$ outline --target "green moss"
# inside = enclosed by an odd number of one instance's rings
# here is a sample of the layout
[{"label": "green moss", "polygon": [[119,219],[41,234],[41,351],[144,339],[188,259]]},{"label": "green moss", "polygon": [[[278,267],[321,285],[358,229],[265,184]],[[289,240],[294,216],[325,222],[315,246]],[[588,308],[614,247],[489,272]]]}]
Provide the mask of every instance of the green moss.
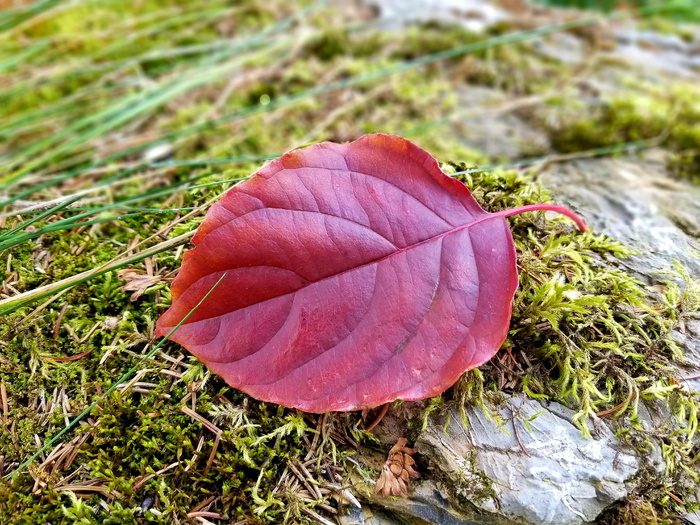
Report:
[{"label": "green moss", "polygon": [[464,458],[465,465],[464,470],[460,475],[460,482],[451,484],[452,492],[455,496],[456,500],[463,508],[473,512],[476,506],[494,500],[496,494],[491,481],[476,464],[476,459],[475,454]]},{"label": "green moss", "polygon": [[350,50],[350,39],[347,33],[336,29],[322,32],[318,35],[314,35],[306,45],[304,49],[304,54],[317,57],[321,61],[327,62],[337,58],[348,55]]},{"label": "green moss", "polygon": [[665,94],[654,91],[645,94],[617,96],[601,101],[593,107],[579,103],[573,104],[567,100],[558,101],[561,105],[555,116],[549,115],[540,122],[548,132],[552,145],[559,151],[569,153],[645,140],[658,140],[660,146],[664,146],[676,152],[668,167],[677,174],[697,181],[700,165],[698,161],[700,148],[700,108],[693,87],[682,85],[668,87]]},{"label": "green moss", "polygon": [[604,514],[598,520],[601,524],[610,525],[672,525],[673,521],[660,518],[653,505],[644,499],[632,496],[626,499],[624,503],[619,504],[610,509],[606,510]]},{"label": "green moss", "polygon": [[[658,137],[664,128],[670,105],[651,98],[634,98],[625,96],[602,102],[592,109],[594,113],[585,120],[567,119],[552,126],[550,132],[551,143],[558,151],[571,152]],[[581,110],[590,111],[591,108],[580,106]]]},{"label": "green moss", "polygon": [[692,26],[684,24],[679,24],[678,22],[671,19],[655,16],[641,21],[640,26],[646,30],[668,35],[680,37],[682,39],[687,42],[692,42],[694,38]]},{"label": "green moss", "polygon": [[684,177],[689,179],[696,184],[700,184],[700,150],[678,152],[672,157],[669,163],[669,167],[671,171],[680,177]]},{"label": "green moss", "polygon": [[390,56],[395,59],[404,60],[414,59],[424,55],[442,52],[458,46],[476,42],[483,38],[478,34],[474,33],[455,25],[446,26],[433,23],[428,23],[414,27],[408,27],[404,33],[399,38],[399,48]]}]

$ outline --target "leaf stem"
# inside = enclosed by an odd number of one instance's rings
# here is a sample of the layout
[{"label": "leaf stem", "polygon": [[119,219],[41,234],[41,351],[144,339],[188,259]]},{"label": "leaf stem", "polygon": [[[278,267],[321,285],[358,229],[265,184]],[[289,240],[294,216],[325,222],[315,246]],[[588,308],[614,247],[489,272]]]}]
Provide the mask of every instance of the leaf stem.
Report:
[{"label": "leaf stem", "polygon": [[562,206],[551,204],[532,204],[509,209],[494,213],[493,215],[508,217],[519,214],[532,211],[553,211],[567,216],[575,222],[580,231],[584,232],[588,230],[588,227],[584,221],[580,216],[568,209]]}]

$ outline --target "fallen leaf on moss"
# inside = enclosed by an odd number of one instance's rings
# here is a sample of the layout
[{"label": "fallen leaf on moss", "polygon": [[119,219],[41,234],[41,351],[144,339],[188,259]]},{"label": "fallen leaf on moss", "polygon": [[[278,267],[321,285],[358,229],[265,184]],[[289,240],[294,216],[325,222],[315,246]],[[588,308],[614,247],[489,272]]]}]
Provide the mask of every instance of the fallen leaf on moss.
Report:
[{"label": "fallen leaf on moss", "polygon": [[[171,288],[172,306],[157,321],[156,336],[165,336],[183,321],[171,339],[182,344],[229,384],[259,399],[311,412],[348,411],[375,407],[398,399],[417,400],[443,393],[466,371],[485,363],[495,355],[508,334],[512,300],[518,284],[515,246],[506,218],[523,212],[548,210],[566,214],[584,231],[585,223],[570,210],[551,204],[536,204],[490,213],[482,209],[464,184],[442,172],[436,160],[419,147],[400,137],[374,133],[347,144],[322,143],[291,152],[264,166],[256,175],[232,188],[208,212],[192,241],[196,247],[183,255],[183,264]],[[196,311],[191,312],[219,280],[220,284]]]},{"label": "fallen leaf on moss", "polygon": [[125,292],[129,291],[133,292],[129,300],[133,302],[143,295],[148,288],[156,284],[162,280],[162,276],[154,275],[148,275],[136,270],[130,269],[125,269],[118,272],[118,278],[125,281],[125,285],[120,289]]},{"label": "fallen leaf on moss", "polygon": [[380,494],[385,497],[392,496],[407,496],[408,492],[408,482],[411,477],[417,478],[421,475],[414,469],[415,461],[412,456],[416,451],[416,449],[406,447],[407,439],[401,437],[389,452],[387,460],[383,466],[381,474],[375,486],[374,494]]}]

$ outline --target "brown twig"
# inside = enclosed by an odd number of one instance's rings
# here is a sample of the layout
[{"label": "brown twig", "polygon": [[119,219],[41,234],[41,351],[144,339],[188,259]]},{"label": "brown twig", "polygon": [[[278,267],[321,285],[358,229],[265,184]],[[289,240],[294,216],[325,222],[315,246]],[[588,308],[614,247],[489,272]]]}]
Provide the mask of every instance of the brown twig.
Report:
[{"label": "brown twig", "polygon": [[0,385],[0,396],[2,403],[2,412],[3,410],[2,418],[2,422],[3,426],[6,426],[8,417],[9,408],[7,394],[6,390],[6,386],[3,381]]},{"label": "brown twig", "polygon": [[200,512],[191,512],[187,514],[188,517],[193,518],[197,517],[206,518],[218,519],[222,520],[227,518],[225,516],[219,513],[206,511],[202,511]]},{"label": "brown twig", "polygon": [[136,491],[143,487],[146,483],[148,481],[153,478],[162,474],[169,470],[178,466],[179,464],[177,461],[152,474],[147,475],[141,478],[137,478],[136,482],[134,483],[133,490]]},{"label": "brown twig", "polygon": [[377,417],[370,425],[366,427],[366,431],[370,431],[376,427],[381,421],[384,417],[388,411],[390,403],[385,403],[382,408],[381,411]]},{"label": "brown twig", "polygon": [[690,380],[699,379],[700,377],[700,373],[697,373],[692,375],[683,377],[679,377],[679,380],[685,381]]},{"label": "brown twig", "polygon": [[67,302],[60,310],[56,321],[54,325],[53,335],[53,339],[54,347],[57,346],[57,341],[63,317],[69,305]]},{"label": "brown twig", "polygon": [[307,461],[314,457],[314,453],[315,453],[322,430],[326,414],[321,414],[317,421],[317,427],[312,441],[307,453],[305,457],[305,461]]},{"label": "brown twig", "polygon": [[674,494],[669,491],[666,491],[666,494],[679,504],[685,506],[686,504],[683,500]]},{"label": "brown twig", "polygon": [[75,361],[80,359],[90,354],[93,350],[93,348],[76,355],[65,357],[61,357],[55,356],[48,354],[42,354],[42,357],[45,358],[50,359],[57,362],[66,362]]},{"label": "brown twig", "polygon": [[203,501],[201,502],[193,508],[191,510],[189,514],[197,512],[201,510],[215,500],[216,496],[210,496]]},{"label": "brown twig", "polygon": [[202,425],[215,434],[215,440],[213,445],[205,467],[205,474],[210,469],[213,463],[221,438],[222,430],[202,416],[188,407],[182,407],[181,410],[188,415],[203,424]]},{"label": "brown twig", "polygon": [[522,451],[527,457],[531,457],[531,455],[528,451],[526,447],[524,445],[520,437],[519,432],[517,428],[516,422],[516,418],[511,408],[511,413],[513,414],[512,419],[512,421],[514,432],[515,437]]},{"label": "brown twig", "polygon": [[334,525],[334,523],[324,518],[320,515],[309,508],[305,506],[301,506],[300,509],[303,512],[307,514],[316,520],[320,523],[324,525]]},{"label": "brown twig", "polygon": [[601,411],[596,413],[596,416],[601,417],[605,417],[614,414],[634,400],[637,396],[637,392],[633,391],[631,395],[626,400],[611,408],[606,410]]}]

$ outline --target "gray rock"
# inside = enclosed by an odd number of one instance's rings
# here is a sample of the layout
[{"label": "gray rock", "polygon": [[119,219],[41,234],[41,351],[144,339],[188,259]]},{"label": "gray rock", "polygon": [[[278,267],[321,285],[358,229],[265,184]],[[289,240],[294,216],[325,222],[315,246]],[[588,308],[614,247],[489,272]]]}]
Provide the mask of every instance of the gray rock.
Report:
[{"label": "gray rock", "polygon": [[650,31],[642,31],[632,28],[617,31],[616,38],[619,43],[626,45],[636,45],[640,47],[651,48],[657,50],[662,50],[689,53],[691,48],[690,44],[676,35],[671,35]]},{"label": "gray rock", "polygon": [[464,116],[460,118],[455,129],[460,141],[469,147],[483,153],[492,159],[511,159],[526,155],[538,155],[550,150],[550,143],[546,133],[533,127],[518,116],[511,110],[512,102],[502,91],[487,87],[471,85],[463,85],[456,88],[460,103],[460,111]]},{"label": "gray rock", "polygon": [[[642,31],[629,26],[618,28],[615,32],[615,37],[618,43],[617,47],[607,53],[608,56],[628,62],[639,73],[643,73],[652,78],[659,73],[687,78],[698,78],[695,62],[694,51],[692,45],[676,35],[666,35],[649,31]],[[645,64],[643,69],[637,67],[638,64]]]},{"label": "gray rock", "polygon": [[682,326],[673,332],[673,336],[677,340],[684,350],[684,358],[683,369],[679,374],[679,379],[688,378],[683,381],[685,386],[690,390],[696,392],[700,392],[700,313],[696,313],[693,317],[683,320]]},{"label": "gray rock", "polygon": [[[629,449],[625,449],[606,425],[594,421],[595,432],[592,439],[586,439],[571,421],[573,412],[558,404],[543,405],[534,400],[513,396],[499,413],[505,422],[502,426],[478,409],[472,409],[467,412],[468,425],[464,426],[458,413],[453,413],[447,430],[443,432],[441,422],[436,422],[418,438],[416,445],[452,482],[452,488],[477,508],[509,519],[508,523],[522,523],[542,525],[571,525],[591,522],[609,504],[625,496],[633,486],[627,482],[640,469],[641,461]],[[488,518],[477,523],[489,523]]]},{"label": "gray rock", "polygon": [[670,179],[662,163],[632,159],[601,159],[581,160],[564,164],[554,164],[543,172],[540,181],[546,187],[552,190],[556,200],[579,211],[595,231],[605,233],[639,253],[622,262],[639,278],[649,283],[664,281],[676,260],[686,267],[692,276],[700,279],[700,259],[693,252],[700,252],[700,187],[689,182]]},{"label": "gray rock", "polygon": [[[368,520],[373,517],[370,510],[362,505],[353,494],[346,490],[339,492],[335,497],[339,505],[340,513],[337,520],[340,525],[363,525],[368,524]],[[390,522],[381,525],[394,525]],[[380,521],[377,525],[382,523]]]},{"label": "gray rock", "polygon": [[683,522],[683,525],[696,525],[700,524],[700,512],[695,512],[684,515],[685,522]]},{"label": "gray rock", "polygon": [[417,485],[410,498],[390,499],[382,498],[381,505],[395,516],[398,523],[405,524],[425,524],[423,523],[446,525],[480,525],[487,522],[476,520],[455,510],[447,493],[431,481],[427,480]]},{"label": "gray rock", "polygon": [[368,506],[363,507],[357,512],[342,514],[337,519],[339,525],[405,525],[400,522],[395,521],[382,512],[373,510]]},{"label": "gray rock", "polygon": [[648,65],[647,72],[651,75],[658,73],[662,73],[689,78],[696,78],[698,75],[694,59],[688,55],[676,52],[663,52],[645,49],[636,45],[623,45],[618,47],[615,51],[608,53],[608,56],[624,60],[630,63],[644,63]]},{"label": "gray rock", "polygon": [[585,60],[590,58],[589,51],[584,41],[580,38],[570,33],[555,33],[546,37],[541,40],[537,40],[532,43],[533,48],[544,56],[558,61],[567,65],[574,65],[582,63]]},{"label": "gray rock", "polygon": [[459,25],[473,32],[482,32],[497,23],[509,19],[510,15],[505,11],[488,2],[480,0],[362,0],[377,9],[380,17],[379,22],[384,28],[399,29],[411,24],[433,22]]}]

